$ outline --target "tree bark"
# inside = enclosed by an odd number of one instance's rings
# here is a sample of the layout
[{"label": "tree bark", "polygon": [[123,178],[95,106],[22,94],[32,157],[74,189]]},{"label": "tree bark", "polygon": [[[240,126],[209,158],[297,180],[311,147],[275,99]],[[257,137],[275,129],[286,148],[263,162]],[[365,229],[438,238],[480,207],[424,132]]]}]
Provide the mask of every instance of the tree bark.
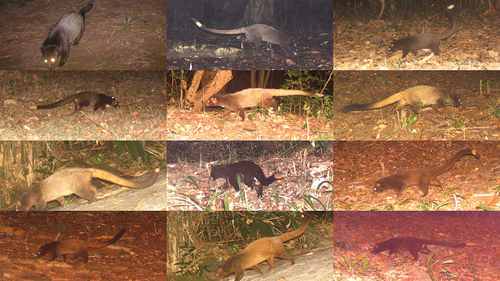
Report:
[{"label": "tree bark", "polygon": [[[194,106],[193,111],[198,112],[202,109],[206,101],[211,96],[219,92],[233,77],[232,72],[228,70],[220,71],[202,71],[198,70],[200,71],[196,71],[190,88],[188,89],[187,98],[189,101],[194,102]],[[201,82],[202,86],[201,89],[197,90]]]}]

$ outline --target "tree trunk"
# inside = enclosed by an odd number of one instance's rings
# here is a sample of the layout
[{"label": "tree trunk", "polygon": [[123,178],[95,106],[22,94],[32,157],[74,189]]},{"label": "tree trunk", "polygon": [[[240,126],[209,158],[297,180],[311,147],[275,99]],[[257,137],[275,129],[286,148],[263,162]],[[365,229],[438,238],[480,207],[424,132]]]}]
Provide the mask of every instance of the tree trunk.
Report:
[{"label": "tree trunk", "polygon": [[382,17],[384,12],[385,6],[385,0],[380,0],[380,1],[382,5],[379,15],[377,19],[380,20]]},{"label": "tree trunk", "polygon": [[[188,90],[187,95],[187,99],[192,102],[194,102],[194,106],[193,111],[198,112],[202,109],[206,101],[211,96],[219,92],[233,77],[232,72],[228,70],[220,71],[201,71],[199,70],[195,72],[191,86]],[[197,91],[199,87],[200,83],[202,83],[202,88]]]},{"label": "tree trunk", "polygon": [[244,14],[241,24],[242,26],[246,26],[259,23],[264,24],[273,25],[275,24],[274,15],[274,0],[248,0],[247,3]]}]

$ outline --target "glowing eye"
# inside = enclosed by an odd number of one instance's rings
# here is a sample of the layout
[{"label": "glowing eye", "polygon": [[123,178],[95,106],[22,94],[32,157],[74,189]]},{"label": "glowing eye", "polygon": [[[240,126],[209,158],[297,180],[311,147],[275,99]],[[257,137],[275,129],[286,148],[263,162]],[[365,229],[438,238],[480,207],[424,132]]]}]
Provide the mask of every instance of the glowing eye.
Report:
[{"label": "glowing eye", "polygon": [[47,63],[49,61],[45,59],[44,58],[44,63]]},{"label": "glowing eye", "polygon": [[51,61],[52,63],[55,62],[55,58],[51,58]]}]

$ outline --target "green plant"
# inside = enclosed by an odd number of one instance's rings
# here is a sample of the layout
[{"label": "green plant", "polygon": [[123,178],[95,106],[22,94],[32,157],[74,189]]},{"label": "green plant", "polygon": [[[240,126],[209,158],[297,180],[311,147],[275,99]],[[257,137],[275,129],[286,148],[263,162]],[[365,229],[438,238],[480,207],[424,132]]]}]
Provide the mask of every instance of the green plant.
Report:
[{"label": "green plant", "polygon": [[[186,203],[191,205],[198,210],[203,211],[212,211],[211,204],[218,196],[224,193],[224,191],[220,191],[216,192],[206,204],[204,207],[196,198],[195,198],[188,194],[183,193],[174,191],[174,193],[187,197],[190,200],[186,200]],[[230,210],[230,208],[228,200],[227,195],[225,195],[224,202],[224,211]],[[190,183],[197,184],[196,180],[189,177],[188,177],[183,181]]]},{"label": "green plant", "polygon": [[258,233],[259,233],[261,237],[269,237],[276,236],[277,230],[285,227],[290,224],[296,228],[301,224],[289,213],[275,212],[267,212],[263,211],[261,212],[236,212],[228,213],[233,215],[232,221],[234,222],[234,227],[237,232],[241,234],[242,238],[246,241],[249,237],[256,238]]},{"label": "green plant", "polygon": [[498,195],[500,191],[500,185],[495,186],[497,187],[492,188],[495,192],[495,196],[499,196]]},{"label": "green plant", "polygon": [[142,141],[117,141],[119,142],[108,141],[107,144],[111,151],[112,152],[116,153],[118,155],[124,152],[127,147],[128,151],[136,161],[140,158],[144,161],[148,161],[147,155],[144,150],[144,148],[146,144],[146,142]]},{"label": "green plant", "polygon": [[41,166],[43,168],[38,169],[34,169],[35,172],[41,173],[47,176],[53,175],[52,174],[53,172],[52,171],[56,169],[56,165],[55,158],[54,156],[50,156],[45,152],[47,151],[41,151],[42,155],[38,157],[40,158],[38,159],[43,159],[43,163],[42,161]]},{"label": "green plant", "polygon": [[444,269],[444,264],[449,264],[455,262],[451,259],[447,259],[453,255],[449,255],[435,261],[431,261],[435,256],[438,253],[434,251],[434,252],[429,253],[428,258],[427,256],[426,264],[427,272],[432,280],[438,280],[435,275],[434,272],[433,268],[439,265],[440,268],[439,273],[454,277],[456,277],[456,274],[447,270]]},{"label": "green plant", "polygon": [[411,127],[417,122],[417,118],[415,113],[412,113],[405,121],[401,122],[402,126],[407,127],[410,131],[414,132],[416,131],[415,128]]},{"label": "green plant", "polygon": [[464,126],[465,124],[464,119],[462,117],[456,118],[448,117],[446,118],[455,122],[449,125],[450,126],[457,128],[460,128]]},{"label": "green plant", "polygon": [[376,80],[382,84],[383,85],[388,85],[388,80],[382,77],[378,76],[377,75]]},{"label": "green plant", "polygon": [[[325,117],[329,119],[333,117],[333,102],[332,104],[333,97],[324,92],[324,97],[320,98],[305,98],[302,96],[290,96],[281,98],[281,107],[286,108],[292,113],[297,113],[310,115],[316,118]],[[321,77],[320,76],[312,75],[307,71],[300,71],[296,70],[294,71],[286,71],[285,75],[288,76],[281,88],[286,89],[298,89],[306,91],[319,92],[328,87],[325,87],[329,82]],[[327,78],[331,73],[326,73]]]},{"label": "green plant", "polygon": [[190,245],[185,242],[184,246],[180,246],[180,248],[183,252],[180,258],[179,257],[180,262],[174,264],[180,266],[179,270],[175,273],[184,276],[187,275],[191,275],[199,277],[202,277],[204,273],[208,270],[208,265],[201,264],[201,255],[199,251],[195,247]]},{"label": "green plant", "polygon": [[[355,271],[362,275],[366,275],[366,270],[367,270],[373,267],[373,265],[369,263],[368,258],[369,257],[363,257],[353,260],[349,258],[344,256],[344,263],[340,262],[339,262],[343,267],[352,272]],[[363,261],[360,269],[356,268],[356,265],[361,264],[359,263],[363,260]]]},{"label": "green plant", "polygon": [[491,108],[493,109],[488,110],[488,113],[494,117],[500,117],[500,108],[496,107]]},{"label": "green plant", "polygon": [[194,176],[186,176],[188,177],[184,178],[184,181],[188,183],[190,183],[196,185],[197,188],[201,187],[199,185],[199,184]]}]

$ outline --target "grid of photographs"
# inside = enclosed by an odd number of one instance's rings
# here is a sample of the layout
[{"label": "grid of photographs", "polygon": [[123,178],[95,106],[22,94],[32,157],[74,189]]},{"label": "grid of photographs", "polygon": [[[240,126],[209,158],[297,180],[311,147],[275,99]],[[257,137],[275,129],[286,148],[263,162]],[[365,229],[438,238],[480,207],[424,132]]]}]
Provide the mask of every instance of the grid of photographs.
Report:
[{"label": "grid of photographs", "polygon": [[335,280],[334,211],[334,151],[340,143],[335,141],[336,81],[334,69],[334,0],[152,0],[114,1],[110,0],[24,1],[1,1],[0,58],[0,96],[3,103],[0,124],[0,249],[1,280],[268,280]]},{"label": "grid of photographs", "polygon": [[334,196],[333,202],[334,280],[500,280],[500,266],[496,240],[499,222],[500,146],[498,129],[500,96],[499,91],[498,39],[494,27],[499,20],[500,1],[438,1],[396,0],[392,1],[334,0],[334,130]]}]

